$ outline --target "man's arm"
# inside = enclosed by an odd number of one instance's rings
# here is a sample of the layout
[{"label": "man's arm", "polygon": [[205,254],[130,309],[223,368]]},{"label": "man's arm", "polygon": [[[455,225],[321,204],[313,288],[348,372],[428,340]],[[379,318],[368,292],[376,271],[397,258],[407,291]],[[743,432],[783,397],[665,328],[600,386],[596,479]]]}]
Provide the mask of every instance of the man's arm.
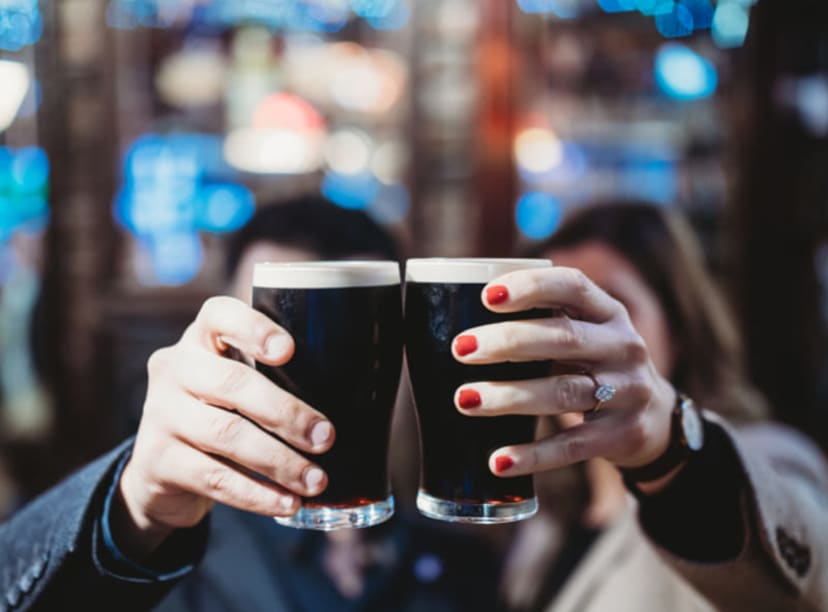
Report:
[{"label": "man's arm", "polygon": [[167,580],[133,580],[102,554],[99,538],[103,504],[118,467],[128,455],[132,444],[130,440],[88,465],[26,506],[0,527],[0,575],[2,582],[0,608],[30,610],[84,609],[93,603],[102,609],[145,610],[156,604],[176,582]]}]

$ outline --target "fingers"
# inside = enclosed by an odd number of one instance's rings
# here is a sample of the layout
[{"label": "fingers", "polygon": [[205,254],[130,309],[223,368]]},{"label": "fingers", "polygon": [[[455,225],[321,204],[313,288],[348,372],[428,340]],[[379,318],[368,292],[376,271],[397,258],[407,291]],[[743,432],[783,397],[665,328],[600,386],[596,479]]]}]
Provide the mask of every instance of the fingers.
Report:
[{"label": "fingers", "polygon": [[183,389],[192,396],[209,404],[237,411],[300,450],[316,453],[324,452],[332,445],[335,435],[332,425],[323,415],[292,395],[275,385],[264,376],[247,365],[223,358],[203,350],[185,351],[179,348],[162,350],[154,355],[150,365],[150,378],[167,377],[167,384]]},{"label": "fingers", "polygon": [[269,516],[291,516],[299,510],[299,498],[276,484],[258,480],[233,468],[219,460],[185,444],[171,445],[165,453],[164,460],[177,467],[168,481],[161,483],[165,486],[171,486],[243,510]]},{"label": "fingers", "polygon": [[[556,376],[522,381],[500,382],[478,382],[461,386],[455,393],[455,405],[464,415],[478,417],[489,417],[514,414],[544,416],[558,415],[574,412],[588,412],[594,409],[597,401],[594,396],[596,385],[586,374]],[[640,402],[639,395],[642,391],[620,376],[607,374],[601,376],[601,383],[613,385],[616,389],[616,397],[602,405],[602,409],[613,409],[634,402]]]},{"label": "fingers", "polygon": [[205,405],[191,398],[178,403],[175,411],[170,411],[172,434],[205,452],[218,455],[262,475],[300,495],[311,496],[320,494],[327,484],[326,474],[317,466],[237,413]]},{"label": "fingers", "polygon": [[185,333],[183,340],[187,342],[195,342],[217,354],[223,354],[229,347],[233,347],[261,362],[279,366],[290,360],[296,347],[290,335],[266,316],[235,298],[221,296],[208,299],[203,305],[196,319]]},{"label": "fingers", "polygon": [[498,312],[516,312],[528,310],[532,308],[562,308],[571,315],[583,320],[598,323],[606,322],[616,316],[622,309],[620,304],[597,286],[579,270],[565,267],[553,267],[540,269],[522,270],[507,274],[493,281],[484,288],[482,296],[483,303],[492,310]]},{"label": "fingers", "polygon": [[629,456],[634,449],[644,445],[648,435],[643,418],[627,418],[623,413],[609,411],[598,413],[600,417],[560,432],[551,437],[528,444],[508,446],[496,450],[489,458],[489,469],[497,476],[509,477],[556,469],[596,457],[610,458]]},{"label": "fingers", "polygon": [[601,325],[572,319],[566,316],[552,318],[505,322],[478,327],[465,331],[453,341],[452,350],[456,359],[467,364],[482,364],[550,360],[582,362],[627,362],[645,359],[647,354],[643,342],[637,334],[628,333],[622,334],[613,325]]}]

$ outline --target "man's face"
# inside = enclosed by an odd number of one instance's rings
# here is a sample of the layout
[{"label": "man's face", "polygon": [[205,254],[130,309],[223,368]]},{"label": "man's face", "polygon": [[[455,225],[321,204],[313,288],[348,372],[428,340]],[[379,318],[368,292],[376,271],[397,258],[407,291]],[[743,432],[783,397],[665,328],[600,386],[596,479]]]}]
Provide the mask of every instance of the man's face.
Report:
[{"label": "man's face", "polygon": [[233,296],[249,304],[252,297],[252,284],[254,265],[258,262],[298,262],[318,259],[318,256],[311,251],[294,247],[286,246],[271,242],[260,241],[252,244],[243,253],[238,266],[232,277],[230,289]]}]

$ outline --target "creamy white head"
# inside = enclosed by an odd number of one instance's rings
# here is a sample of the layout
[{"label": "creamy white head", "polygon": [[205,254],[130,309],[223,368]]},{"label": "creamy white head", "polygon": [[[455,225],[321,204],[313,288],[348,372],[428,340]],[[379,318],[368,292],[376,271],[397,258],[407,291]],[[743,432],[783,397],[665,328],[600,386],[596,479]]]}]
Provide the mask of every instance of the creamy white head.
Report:
[{"label": "creamy white head", "polygon": [[264,262],[255,264],[253,279],[253,286],[263,288],[310,289],[386,286],[400,284],[400,270],[397,262],[389,261],[317,261],[312,262],[274,263]]},{"label": "creamy white head", "polygon": [[406,280],[411,282],[430,283],[467,283],[472,284],[487,283],[502,275],[519,270],[537,268],[547,268],[552,266],[552,262],[547,259],[509,259],[487,258],[426,258],[408,260],[406,266]]}]

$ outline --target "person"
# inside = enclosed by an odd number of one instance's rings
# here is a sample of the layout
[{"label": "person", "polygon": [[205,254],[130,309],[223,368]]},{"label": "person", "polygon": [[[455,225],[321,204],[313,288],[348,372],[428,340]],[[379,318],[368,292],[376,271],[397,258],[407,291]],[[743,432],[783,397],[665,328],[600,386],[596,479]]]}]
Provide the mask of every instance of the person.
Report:
[{"label": "person", "polygon": [[[773,425],[739,427],[709,411],[700,415],[669,380],[688,349],[672,338],[666,344],[668,361],[661,362],[655,336],[634,326],[636,304],[626,306],[576,268],[560,265],[547,270],[514,272],[489,284],[480,298],[494,311],[521,311],[534,306],[558,307],[565,316],[485,326],[463,332],[454,345],[455,358],[469,365],[511,360],[553,360],[571,366],[542,379],[512,383],[473,383],[457,390],[458,410],[474,419],[517,412],[555,420],[551,433],[530,444],[505,447],[492,452],[490,468],[501,477],[554,470],[599,457],[624,470],[626,485],[639,501],[638,518],[618,517],[567,563],[547,563],[548,538],[536,536],[546,517],[521,523],[511,535],[512,550],[500,566],[487,561],[489,550],[481,538],[447,531],[440,526],[392,525],[389,540],[418,546],[413,555],[403,546],[372,550],[374,582],[357,601],[333,597],[318,539],[282,529],[266,518],[247,531],[228,516],[255,517],[229,507],[269,516],[290,514],[298,507],[298,497],[323,488],[325,475],[290,447],[316,453],[334,444],[335,433],[322,415],[275,387],[264,384],[252,368],[225,357],[229,346],[265,363],[281,364],[291,357],[292,339],[241,302],[227,297],[209,300],[177,345],[157,352],[149,364],[149,386],[138,436],[47,493],[0,529],[0,554],[5,571],[4,594],[11,605],[46,609],[90,602],[99,607],[178,609],[495,609],[498,576],[509,592],[529,560],[544,560],[532,586],[541,593],[528,607],[559,610],[642,610],[685,609],[766,610],[821,609],[828,604],[826,505],[826,468],[819,455],[803,438]],[[619,248],[598,238],[560,248],[555,257],[588,268],[583,248],[599,245],[617,277],[644,281],[631,295],[654,297],[665,338],[671,338],[662,294]],[[672,275],[680,243],[656,252],[655,263],[668,266],[661,280],[691,292],[704,288]],[[722,347],[712,342],[703,348],[714,364]],[[428,547],[449,543],[442,556],[429,554]],[[650,230],[666,232],[662,247],[675,236],[657,223]],[[269,482],[250,477],[248,469],[269,477]],[[397,573],[388,569],[403,566],[412,571]],[[681,435],[694,439],[691,449]]]}]

